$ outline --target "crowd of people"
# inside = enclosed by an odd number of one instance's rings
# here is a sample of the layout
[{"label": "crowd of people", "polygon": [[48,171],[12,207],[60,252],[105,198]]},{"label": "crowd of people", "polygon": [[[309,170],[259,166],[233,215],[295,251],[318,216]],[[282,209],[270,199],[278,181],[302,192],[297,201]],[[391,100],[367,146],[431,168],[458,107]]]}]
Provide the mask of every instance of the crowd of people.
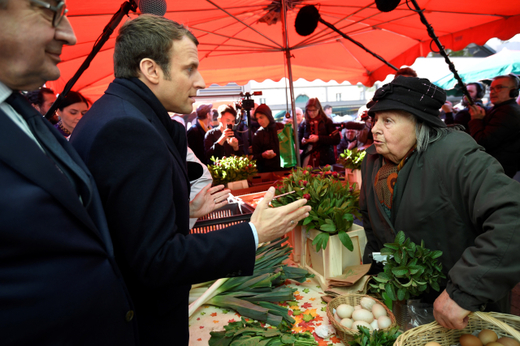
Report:
[{"label": "crowd of people", "polygon": [[[206,86],[198,68],[197,38],[184,26],[165,18],[144,14],[123,24],[115,40],[114,79],[102,97],[93,104],[79,93],[70,91],[53,115],[46,115],[56,94],[40,86],[61,76],[57,65],[62,47],[77,42],[62,1],[55,7],[44,1],[0,0],[0,201],[0,333],[4,345],[147,345],[188,344],[188,294],[191,284],[227,277],[251,275],[258,244],[282,237],[310,213],[305,198],[279,208],[268,207],[276,192],[270,188],[247,222],[204,234],[188,234],[193,221],[227,204],[228,189],[200,180],[211,157],[250,154],[257,160],[260,172],[280,169],[278,132],[284,125],[276,122],[269,106],[262,104],[252,109],[253,127],[244,131],[242,114],[230,105],[218,109],[218,125],[212,128],[213,105],[198,106],[196,123],[189,130],[171,119],[169,113],[187,114],[192,112],[195,94]],[[368,152],[363,162],[360,207],[368,242],[365,252],[365,262],[401,229],[415,242],[425,241],[427,248],[443,250],[442,264],[448,280],[441,283],[441,295],[429,297],[438,323],[449,328],[464,328],[469,312],[484,309],[507,312],[510,289],[520,281],[520,268],[515,256],[520,239],[520,184],[510,178],[520,169],[520,106],[516,103],[520,82],[514,75],[496,76],[489,87],[491,108],[480,103],[485,87],[475,84],[465,113],[454,113],[444,91],[406,68],[390,83],[378,89],[357,120],[339,129],[330,118],[331,107],[323,107],[317,98],[309,99],[304,109],[295,108],[302,164],[318,167],[335,163],[339,150],[362,148]],[[193,194],[192,181],[206,182]]]}]

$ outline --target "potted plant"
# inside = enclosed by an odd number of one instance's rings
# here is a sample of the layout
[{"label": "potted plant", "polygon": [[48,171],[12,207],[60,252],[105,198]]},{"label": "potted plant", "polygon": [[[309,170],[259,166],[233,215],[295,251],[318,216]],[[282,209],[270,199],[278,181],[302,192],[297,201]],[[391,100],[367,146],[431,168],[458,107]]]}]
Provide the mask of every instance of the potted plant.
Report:
[{"label": "potted plant", "polygon": [[384,271],[373,277],[373,281],[369,287],[370,291],[380,295],[387,306],[393,310],[398,321],[403,321],[405,313],[396,310],[403,307],[405,301],[413,297],[418,297],[424,293],[429,292],[431,288],[436,291],[440,291],[439,280],[446,277],[442,272],[442,264],[437,259],[442,255],[442,251],[437,250],[433,251],[425,248],[423,240],[420,246],[415,244],[408,238],[406,238],[404,232],[400,231],[396,236],[394,243],[386,243],[381,251],[381,255],[387,256],[384,265]]},{"label": "potted plant", "polygon": [[[361,264],[366,238],[363,228],[353,224],[354,217],[360,218],[359,209],[359,191],[355,191],[338,179],[338,173],[331,171],[330,165],[320,169],[314,169],[310,167],[293,169],[290,175],[279,181],[276,187],[276,194],[291,193],[272,201],[272,205],[276,207],[290,203],[298,199],[304,198],[308,200],[307,205],[312,207],[308,217],[299,222],[299,226],[289,233],[289,241],[294,249],[293,260],[300,263],[300,265],[314,274],[322,286],[326,288],[328,279],[342,274],[344,269],[349,266]],[[354,243],[351,238],[355,239]]]},{"label": "potted plant", "polygon": [[360,188],[362,180],[360,171],[362,162],[366,154],[365,150],[355,148],[351,150],[347,149],[342,153],[340,153],[337,163],[342,165],[345,169],[345,178],[351,183],[355,183],[355,188],[358,189]]},{"label": "potted plant", "polygon": [[[214,165],[208,165],[208,168],[212,176],[214,185],[227,184],[229,188],[248,188],[247,178],[257,173],[256,160],[252,160],[247,156],[230,156],[228,157],[219,158],[211,157]],[[234,187],[228,183],[239,182],[238,187]]]}]

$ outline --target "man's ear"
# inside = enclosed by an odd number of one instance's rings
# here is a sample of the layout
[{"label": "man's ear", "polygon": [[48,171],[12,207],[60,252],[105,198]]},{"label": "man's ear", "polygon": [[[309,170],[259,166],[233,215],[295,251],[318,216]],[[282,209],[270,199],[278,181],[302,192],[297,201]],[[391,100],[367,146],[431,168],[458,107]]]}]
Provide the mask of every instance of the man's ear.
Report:
[{"label": "man's ear", "polygon": [[149,58],[145,58],[140,61],[139,66],[140,73],[141,77],[145,81],[154,85],[157,85],[162,77],[163,71],[155,61]]}]

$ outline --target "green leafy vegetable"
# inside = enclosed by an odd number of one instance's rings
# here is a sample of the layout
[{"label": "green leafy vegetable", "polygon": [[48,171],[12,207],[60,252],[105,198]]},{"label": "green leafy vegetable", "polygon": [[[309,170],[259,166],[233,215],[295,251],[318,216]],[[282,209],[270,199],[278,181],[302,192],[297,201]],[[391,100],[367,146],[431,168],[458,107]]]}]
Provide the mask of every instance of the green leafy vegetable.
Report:
[{"label": "green leafy vegetable", "polygon": [[361,326],[357,326],[360,332],[354,336],[354,340],[350,341],[349,344],[351,346],[392,346],[400,334],[398,326],[392,327],[389,331],[379,330],[374,330],[371,334],[368,328]]},{"label": "green leafy vegetable", "polygon": [[225,326],[225,331],[214,331],[210,332],[211,337],[209,341],[209,346],[276,346],[292,345],[299,346],[314,346],[318,345],[311,333],[307,332],[294,334],[274,328],[265,328],[258,322],[249,322],[243,318],[238,322],[232,322]]}]

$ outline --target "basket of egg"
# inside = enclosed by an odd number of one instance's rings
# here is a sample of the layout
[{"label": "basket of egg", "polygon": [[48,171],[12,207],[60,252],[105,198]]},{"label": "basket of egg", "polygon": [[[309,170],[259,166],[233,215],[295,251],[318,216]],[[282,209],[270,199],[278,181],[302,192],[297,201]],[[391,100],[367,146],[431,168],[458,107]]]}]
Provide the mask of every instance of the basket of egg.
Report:
[{"label": "basket of egg", "polygon": [[399,336],[394,345],[395,346],[481,346],[520,346],[520,317],[512,315],[491,312],[487,313],[481,312],[475,312],[469,315],[468,325],[463,330],[448,329],[441,326],[436,322],[429,323],[409,330]]},{"label": "basket of egg", "polygon": [[359,333],[357,325],[367,327],[371,332],[375,329],[389,330],[396,325],[396,320],[394,315],[385,305],[375,298],[367,295],[357,294],[347,294],[335,298],[327,304],[327,315],[330,321],[336,329],[336,333],[343,341],[348,342],[353,340],[355,335]]}]

